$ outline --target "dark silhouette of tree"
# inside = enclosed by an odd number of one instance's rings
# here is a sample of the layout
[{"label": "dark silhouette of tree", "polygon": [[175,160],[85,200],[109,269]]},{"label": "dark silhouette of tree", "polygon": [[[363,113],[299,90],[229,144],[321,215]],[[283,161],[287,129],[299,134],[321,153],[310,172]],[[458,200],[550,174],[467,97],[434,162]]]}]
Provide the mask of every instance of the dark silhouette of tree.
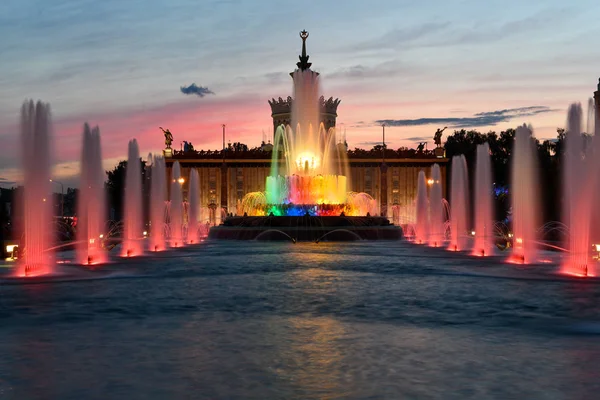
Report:
[{"label": "dark silhouette of tree", "polygon": [[77,201],[79,194],[79,189],[73,188],[67,188],[67,192],[64,196],[64,216],[72,216],[76,215],[77,211]]},{"label": "dark silhouette of tree", "polygon": [[[112,170],[107,172],[107,180],[105,185],[108,195],[108,218],[117,221],[122,220],[123,216],[123,212],[124,192],[126,175],[127,161],[123,160]],[[149,194],[149,168],[146,168],[146,161],[140,160],[141,165],[143,200],[144,214],[146,217],[147,213]]]},{"label": "dark silhouette of tree", "polygon": [[[511,156],[515,135],[515,129],[509,129],[497,135],[494,131],[483,134],[473,130],[471,131],[460,130],[449,136],[445,144],[446,156],[451,159],[455,155],[464,154],[468,164],[471,193],[474,193],[473,188],[475,173],[476,151],[477,146],[485,142],[489,143],[493,174],[493,178],[496,191],[496,218],[500,220],[504,219],[510,207]],[[564,141],[565,133],[564,129],[557,129],[557,140],[546,140],[542,142],[532,137],[536,145],[538,158],[539,193],[542,200],[542,212],[544,221],[560,220],[561,204],[561,159],[564,149]],[[508,188],[507,194],[502,188]],[[449,171],[448,176],[452,176]]]}]

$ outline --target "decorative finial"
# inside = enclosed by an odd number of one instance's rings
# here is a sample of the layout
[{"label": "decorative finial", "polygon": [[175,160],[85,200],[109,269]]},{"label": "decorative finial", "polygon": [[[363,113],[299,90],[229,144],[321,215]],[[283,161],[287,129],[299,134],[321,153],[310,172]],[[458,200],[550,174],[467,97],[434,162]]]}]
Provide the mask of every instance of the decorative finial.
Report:
[{"label": "decorative finial", "polygon": [[303,71],[309,69],[312,64],[308,62],[309,58],[309,57],[306,53],[306,39],[308,38],[309,34],[306,30],[302,30],[299,34],[302,39],[302,53],[300,57],[299,55],[300,62],[297,63],[297,67],[301,70]]}]

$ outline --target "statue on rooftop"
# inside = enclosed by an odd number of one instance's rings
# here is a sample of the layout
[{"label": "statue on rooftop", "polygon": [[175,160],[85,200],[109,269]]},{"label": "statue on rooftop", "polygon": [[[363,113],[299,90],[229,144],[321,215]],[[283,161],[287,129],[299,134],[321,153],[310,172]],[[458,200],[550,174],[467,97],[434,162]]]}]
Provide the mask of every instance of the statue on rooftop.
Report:
[{"label": "statue on rooftop", "polygon": [[442,141],[442,137],[443,131],[447,129],[447,127],[442,128],[444,129],[437,129],[434,136],[434,142],[438,148],[441,147]]},{"label": "statue on rooftop", "polygon": [[172,145],[173,138],[172,134],[169,129],[166,129],[166,130],[161,127],[159,127],[163,132],[165,137],[165,141],[166,149],[171,149],[171,143]]}]

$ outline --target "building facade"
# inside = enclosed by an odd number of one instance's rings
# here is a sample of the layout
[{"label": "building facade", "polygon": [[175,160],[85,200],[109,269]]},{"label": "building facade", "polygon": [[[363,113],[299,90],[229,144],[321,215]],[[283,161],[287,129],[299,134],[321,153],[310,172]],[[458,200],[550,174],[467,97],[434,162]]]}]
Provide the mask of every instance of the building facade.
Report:
[{"label": "building facade", "polygon": [[[183,182],[184,200],[188,197],[190,171],[194,168],[198,171],[200,183],[200,202],[207,214],[203,218],[217,224],[227,214],[236,214],[240,203],[247,193],[264,191],[271,168],[270,154],[266,153],[260,158],[254,158],[256,154],[230,153],[223,157],[180,152],[175,151],[173,155],[167,158],[167,176],[171,176],[172,165],[176,160],[180,163]],[[415,204],[418,174],[421,170],[425,171],[428,181],[431,177],[431,167],[436,163],[440,166],[442,174],[442,187],[445,198],[447,190],[446,183],[448,159],[438,158],[429,153],[405,158],[387,158],[383,164],[382,159],[349,157],[349,162],[351,174],[349,190],[356,192],[365,192],[377,201],[381,215],[388,217],[391,222],[398,224],[413,223],[415,219]]]}]

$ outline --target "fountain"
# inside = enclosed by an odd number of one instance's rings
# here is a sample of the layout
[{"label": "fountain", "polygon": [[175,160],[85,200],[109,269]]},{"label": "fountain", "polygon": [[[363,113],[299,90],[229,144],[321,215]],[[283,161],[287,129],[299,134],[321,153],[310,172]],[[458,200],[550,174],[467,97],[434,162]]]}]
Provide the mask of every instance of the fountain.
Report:
[{"label": "fountain", "polygon": [[[303,236],[307,240],[315,240],[321,237],[333,238],[340,235],[329,235],[328,231],[340,231],[340,225],[346,230],[364,231],[362,238],[369,236],[383,238],[383,229],[378,226],[391,226],[386,217],[377,217],[379,210],[375,200],[368,193],[354,193],[349,191],[350,171],[345,145],[338,145],[334,128],[326,129],[320,118],[329,103],[337,105],[339,100],[325,100],[320,94],[320,75],[310,69],[305,43],[308,33],[304,31],[300,35],[303,41],[302,53],[298,67],[292,74],[294,96],[289,98],[287,105],[291,105],[291,120],[289,125],[281,125],[275,129],[270,173],[265,182],[266,191],[261,194],[256,192],[247,194],[238,205],[238,209],[247,217],[263,218],[252,220],[253,227],[259,227],[253,233],[236,228],[252,223],[239,217],[225,219],[224,225],[231,228],[212,228],[210,237],[227,238],[255,238],[261,231],[277,223],[281,229],[303,226],[303,233],[291,232],[279,237]],[[389,238],[401,236],[401,228],[395,227],[389,229]],[[360,217],[369,219],[358,220],[352,219]],[[357,235],[347,235],[354,240]],[[366,225],[377,227],[369,230]],[[323,217],[330,218],[326,223]]]},{"label": "fountain", "polygon": [[143,231],[142,210],[142,184],[141,163],[137,141],[134,139],[129,142],[128,149],[128,159],[126,173],[124,215],[124,220],[123,239],[121,255],[126,257],[137,256],[143,254],[143,247],[140,239]]},{"label": "fountain", "polygon": [[189,196],[188,218],[187,241],[189,244],[199,243],[199,222],[198,224],[200,209],[200,200],[199,175],[197,169],[193,168],[190,173],[189,191],[188,198]]},{"label": "fountain", "polygon": [[[582,109],[580,104],[572,104],[568,111],[567,128],[565,140],[563,183],[564,202],[563,221],[569,228],[568,242],[564,245],[569,251],[562,266],[562,272],[580,276],[598,276],[596,264],[591,262],[590,257],[591,242],[590,237],[591,223],[597,186],[596,182],[599,170],[600,162],[598,158],[600,141],[595,136],[593,142],[593,149],[586,148],[586,141],[582,133]],[[594,130],[594,123],[588,114],[588,129]]]},{"label": "fountain", "polygon": [[39,102],[25,101],[21,109],[21,143],[24,177],[23,209],[19,211],[23,220],[21,228],[23,240],[21,244],[22,254],[15,274],[20,277],[38,276],[54,272],[54,260],[53,253],[48,251],[52,242],[52,193],[49,178],[49,172],[51,168],[51,117],[49,104]]},{"label": "fountain", "polygon": [[536,229],[539,225],[539,210],[538,193],[539,177],[535,144],[530,127],[523,125],[516,128],[515,141],[513,149],[511,177],[512,207],[513,250],[509,261],[523,264],[535,262],[537,256]]},{"label": "fountain", "polygon": [[165,222],[166,200],[167,195],[166,190],[166,170],[164,157],[154,155],[152,165],[150,208],[150,245],[149,247],[151,251],[162,251],[166,249],[165,240]]},{"label": "fountain", "polygon": [[420,244],[427,243],[429,234],[429,201],[427,195],[427,182],[425,172],[421,170],[418,176],[416,214],[415,237],[415,241]]},{"label": "fountain", "polygon": [[[335,128],[326,130],[320,120],[320,113],[325,103],[320,94],[320,81],[319,74],[311,70],[306,54],[305,41],[308,36],[307,32],[302,32],[303,52],[298,68],[292,73],[294,96],[292,103],[291,124],[286,126],[282,125],[276,129],[270,174],[266,179],[265,201],[255,194],[249,194],[249,199],[245,203],[245,213],[249,215],[298,216],[308,215],[317,216],[359,216],[363,210],[363,198],[349,195],[349,178],[350,170],[345,146],[338,146]],[[248,208],[248,204],[254,204],[255,208]],[[354,200],[362,203],[357,205]]]},{"label": "fountain", "polygon": [[[325,130],[323,124],[319,124],[319,75],[308,69],[306,70],[297,70],[293,73],[295,97],[292,108],[292,125],[278,127],[275,137],[270,174],[266,180],[266,210],[256,210],[258,214],[263,213],[281,216],[303,215],[307,213],[311,215],[339,215],[343,212],[347,215],[354,215],[354,210],[347,206],[347,168],[337,155],[336,134],[335,129]],[[284,156],[282,166],[279,157],[282,152]]]},{"label": "fountain", "polygon": [[102,243],[106,218],[106,197],[104,189],[104,179],[105,175],[102,165],[100,138],[100,132],[98,127],[91,128],[86,122],[83,132],[83,144],[81,156],[81,173],[79,197],[77,204],[78,223],[77,228],[77,259],[79,263],[89,265],[107,262],[107,255]]},{"label": "fountain", "polygon": [[473,255],[482,256],[486,256],[492,253],[494,242],[494,231],[493,222],[494,218],[491,163],[488,143],[484,143],[477,146],[476,160],[474,209],[475,229],[475,241],[473,251]]},{"label": "fountain", "polygon": [[450,204],[452,208],[450,216],[450,228],[451,234],[449,250],[456,251],[460,251],[465,250],[468,246],[468,238],[467,234],[468,224],[468,179],[466,159],[463,155],[453,157],[452,161],[451,182],[451,199]]},{"label": "fountain", "polygon": [[170,221],[169,225],[170,229],[170,247],[180,247],[184,245],[183,230],[183,208],[182,185],[184,181],[181,175],[180,163],[177,160],[173,165],[170,192]]},{"label": "fountain", "polygon": [[430,188],[429,213],[429,232],[429,246],[438,247],[442,245],[445,239],[444,212],[442,181],[440,166],[438,164],[434,164],[431,171]]}]

